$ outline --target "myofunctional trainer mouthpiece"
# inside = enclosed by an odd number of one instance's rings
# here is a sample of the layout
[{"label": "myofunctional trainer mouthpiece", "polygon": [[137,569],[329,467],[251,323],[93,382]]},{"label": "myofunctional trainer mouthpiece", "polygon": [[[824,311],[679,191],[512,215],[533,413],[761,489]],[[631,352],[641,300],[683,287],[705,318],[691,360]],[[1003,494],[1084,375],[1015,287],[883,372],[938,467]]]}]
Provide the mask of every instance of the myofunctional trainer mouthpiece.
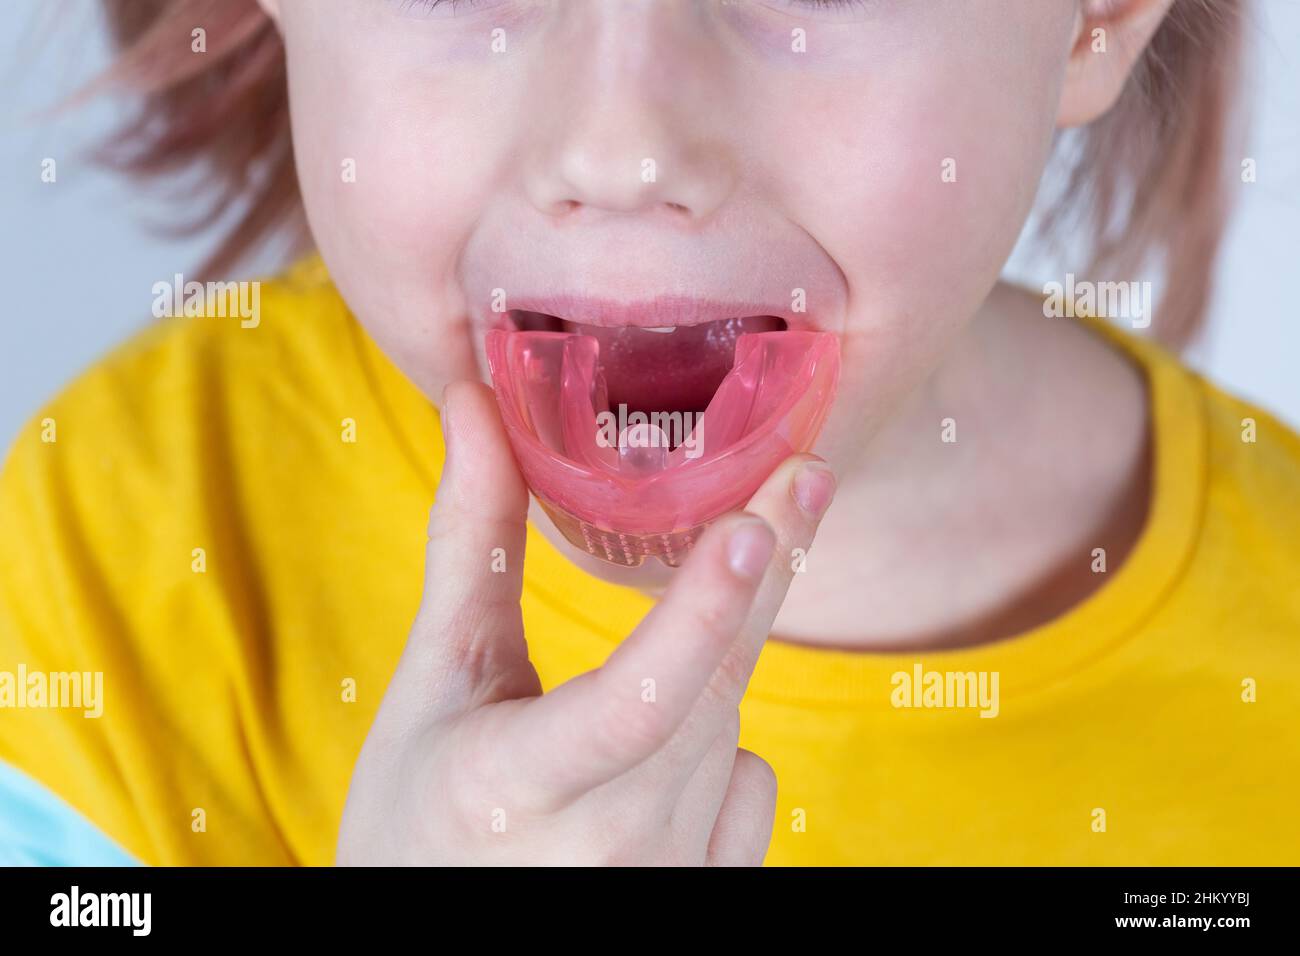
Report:
[{"label": "myofunctional trainer mouthpiece", "polygon": [[[742,507],[786,457],[811,449],[832,403],[839,373],[839,342],[833,334],[804,331],[746,332],[735,338],[734,361],[702,412],[688,409],[654,411],[609,405],[610,387],[601,360],[601,341],[596,336],[574,332],[493,330],[488,333],[485,351],[508,437],[527,484],[567,539],[592,555],[623,566],[638,566],[651,554],[670,566],[679,565],[705,527],[719,516]],[[635,372],[620,366],[620,379]]]}]

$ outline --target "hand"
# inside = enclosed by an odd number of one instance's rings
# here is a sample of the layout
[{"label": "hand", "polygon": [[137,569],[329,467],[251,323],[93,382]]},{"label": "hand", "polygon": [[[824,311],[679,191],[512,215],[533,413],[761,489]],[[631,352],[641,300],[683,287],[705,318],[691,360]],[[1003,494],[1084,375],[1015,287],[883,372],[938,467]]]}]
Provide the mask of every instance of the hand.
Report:
[{"label": "hand", "polygon": [[[480,384],[449,386],[441,411],[448,458],[431,515],[423,600],[400,660],[355,767],[340,830],[336,859],[341,864],[581,864],[758,865],[765,857],[773,822],[777,781],[768,763],[738,746],[740,700],[792,577],[792,551],[808,548],[835,487],[827,466],[811,456],[792,457],[769,478],[744,512],[725,516],[707,530],[656,606],[600,667],[544,694],[528,657],[520,607],[528,494],[511,455],[491,392]],[[505,574],[488,570],[496,547],[508,554]]]}]

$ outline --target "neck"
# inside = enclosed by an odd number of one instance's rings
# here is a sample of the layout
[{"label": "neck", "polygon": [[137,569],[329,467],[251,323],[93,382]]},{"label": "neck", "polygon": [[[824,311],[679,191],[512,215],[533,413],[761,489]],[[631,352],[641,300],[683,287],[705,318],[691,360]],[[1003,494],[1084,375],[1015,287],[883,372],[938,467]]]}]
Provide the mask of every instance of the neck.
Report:
[{"label": "neck", "polygon": [[[1108,345],[1072,321],[1043,319],[1040,302],[1020,291],[999,286],[989,298],[942,363],[876,435],[865,453],[841,479],[836,500],[823,522],[805,573],[798,575],[775,626],[776,635],[786,641],[865,650],[915,650],[967,646],[1012,636],[1060,615],[1100,586],[1108,575],[1094,573],[1094,548],[1104,548],[1107,573],[1113,575],[1139,536],[1148,509],[1150,464],[1145,385],[1140,371]],[[956,426],[944,442],[940,422],[951,418]]]},{"label": "neck", "polygon": [[[923,650],[969,646],[1010,637],[1065,613],[1112,576],[1132,549],[1145,521],[1151,491],[1147,397],[1142,374],[1129,360],[1072,320],[1043,318],[1040,301],[1021,290],[998,286],[938,367],[877,432],[862,456],[840,474],[836,499],[821,526],[805,572],[797,575],[776,622],[773,638],[795,643],[867,651]],[[569,545],[535,504],[531,519],[570,560],[597,577],[659,595],[671,574],[655,561],[631,570],[602,563]],[[1093,573],[1096,548],[1104,548],[1107,575]],[[954,419],[956,441],[942,441],[941,421]]]}]

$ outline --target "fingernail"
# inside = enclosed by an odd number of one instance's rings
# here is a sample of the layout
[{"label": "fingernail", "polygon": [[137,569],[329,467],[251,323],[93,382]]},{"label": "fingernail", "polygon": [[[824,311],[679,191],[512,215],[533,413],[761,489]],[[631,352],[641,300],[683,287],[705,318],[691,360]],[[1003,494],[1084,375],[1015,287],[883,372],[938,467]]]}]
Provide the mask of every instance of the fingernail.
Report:
[{"label": "fingernail", "polygon": [[732,572],[742,579],[751,580],[760,578],[765,572],[771,559],[775,545],[775,534],[762,519],[746,519],[732,530],[728,543],[728,561]]},{"label": "fingernail", "polygon": [[829,506],[836,488],[836,480],[831,470],[825,463],[818,461],[811,461],[804,464],[795,477],[793,484],[794,497],[801,508],[811,517],[820,518]]}]

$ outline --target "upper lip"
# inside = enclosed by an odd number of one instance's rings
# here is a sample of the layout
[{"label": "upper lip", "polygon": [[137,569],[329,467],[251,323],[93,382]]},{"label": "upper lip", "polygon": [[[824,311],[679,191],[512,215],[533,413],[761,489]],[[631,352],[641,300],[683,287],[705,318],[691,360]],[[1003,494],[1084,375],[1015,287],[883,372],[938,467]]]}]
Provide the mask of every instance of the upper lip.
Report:
[{"label": "upper lip", "polygon": [[726,301],[682,295],[667,295],[645,300],[623,301],[568,294],[551,294],[534,296],[510,296],[507,307],[513,312],[533,312],[554,316],[570,322],[604,328],[637,327],[641,328],[688,327],[724,319],[751,316],[775,316],[786,320],[790,325],[802,318],[801,324],[809,324],[807,314],[796,317],[787,303]]}]

